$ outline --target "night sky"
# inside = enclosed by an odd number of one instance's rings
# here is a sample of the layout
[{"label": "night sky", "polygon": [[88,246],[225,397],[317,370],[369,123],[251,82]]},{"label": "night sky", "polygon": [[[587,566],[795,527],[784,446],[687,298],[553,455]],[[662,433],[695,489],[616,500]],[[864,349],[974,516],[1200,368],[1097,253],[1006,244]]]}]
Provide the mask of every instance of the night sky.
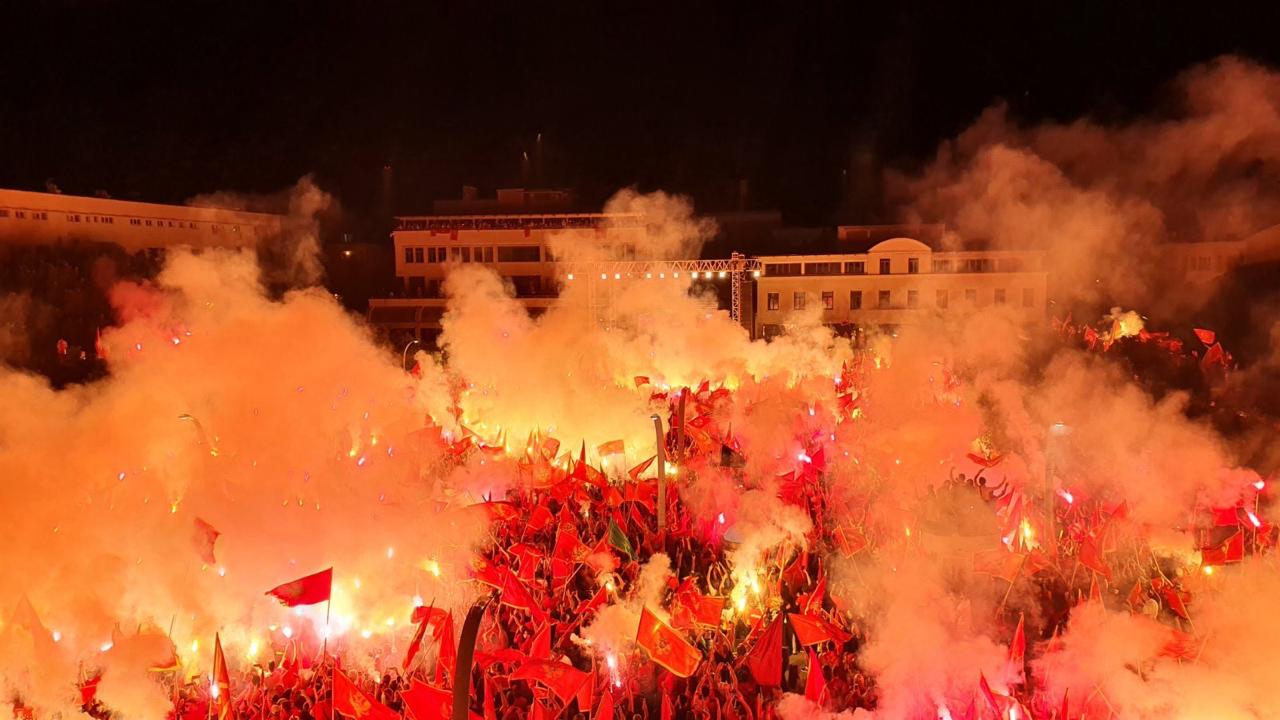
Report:
[{"label": "night sky", "polygon": [[[131,3],[89,0],[5,3],[0,59],[0,186],[42,190],[50,178],[66,192],[172,202],[214,190],[274,191],[311,172],[357,216],[376,212],[384,163],[393,165],[395,211],[428,211],[431,198],[456,196],[464,182],[488,188],[521,184],[520,154],[544,133],[544,185],[575,187],[589,204],[628,184],[691,193],[705,211],[729,206],[738,178],[750,178],[754,205],[781,208],[790,223],[882,220],[874,183],[883,167],[916,167],[992,103],[1003,97],[1020,120],[1069,119],[1086,113],[1107,122],[1160,111],[1167,82],[1180,70],[1228,51],[1280,66],[1278,3],[1061,2],[939,3],[937,7],[846,2],[736,3],[752,10],[687,3],[470,3],[464,10],[422,1],[399,5],[359,2]],[[842,171],[849,169],[855,202],[844,206]]]}]

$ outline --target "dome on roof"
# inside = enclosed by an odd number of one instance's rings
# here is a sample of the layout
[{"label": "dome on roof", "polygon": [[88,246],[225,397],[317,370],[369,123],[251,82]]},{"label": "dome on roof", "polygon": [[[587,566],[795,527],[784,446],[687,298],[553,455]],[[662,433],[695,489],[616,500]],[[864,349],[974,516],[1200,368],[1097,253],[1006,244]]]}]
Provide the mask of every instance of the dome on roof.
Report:
[{"label": "dome on roof", "polygon": [[900,252],[931,252],[931,248],[923,242],[912,238],[904,237],[897,237],[882,241],[871,247],[867,252],[871,253]]}]

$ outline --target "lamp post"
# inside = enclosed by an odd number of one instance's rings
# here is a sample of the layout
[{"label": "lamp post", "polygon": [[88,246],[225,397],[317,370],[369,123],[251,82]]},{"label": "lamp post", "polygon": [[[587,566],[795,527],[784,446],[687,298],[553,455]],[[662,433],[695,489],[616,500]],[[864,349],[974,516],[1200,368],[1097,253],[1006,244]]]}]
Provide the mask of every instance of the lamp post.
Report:
[{"label": "lamp post", "polygon": [[407,343],[402,353],[402,370],[407,371],[407,369],[405,366],[407,363],[407,353],[410,347],[416,344],[422,344],[418,339],[414,339]]},{"label": "lamp post", "polygon": [[1058,444],[1055,440],[1070,434],[1071,428],[1062,422],[1056,422],[1048,428],[1045,450],[1045,497],[1046,519],[1049,536],[1054,542],[1056,547],[1057,536],[1053,478],[1054,474],[1053,459],[1053,453]]}]

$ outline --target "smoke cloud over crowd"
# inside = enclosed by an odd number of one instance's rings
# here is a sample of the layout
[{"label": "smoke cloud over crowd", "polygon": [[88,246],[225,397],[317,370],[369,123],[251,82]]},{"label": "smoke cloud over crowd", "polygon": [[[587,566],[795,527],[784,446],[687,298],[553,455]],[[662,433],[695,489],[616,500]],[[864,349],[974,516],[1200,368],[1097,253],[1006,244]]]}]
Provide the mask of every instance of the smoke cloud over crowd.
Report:
[{"label": "smoke cloud over crowd", "polygon": [[[0,692],[45,712],[80,713],[76,684],[90,668],[104,671],[97,697],[125,718],[161,718],[168,700],[152,669],[175,663],[206,676],[215,631],[237,669],[297,636],[345,654],[351,667],[397,666],[416,605],[464,612],[484,591],[472,580],[474,555],[494,544],[488,517],[470,505],[514,497],[540,482],[527,470],[536,443],[553,436],[562,443],[544,465],[569,466],[581,453],[619,488],[636,482],[626,471],[655,453],[653,414],[669,429],[668,400],[691,391],[696,441],[716,448],[669,471],[695,536],[723,547],[731,615],[745,618],[779,582],[778,558],[804,552],[822,557],[830,614],[862,643],[857,663],[875,683],[877,708],[836,714],[794,694],[777,705],[782,717],[962,718],[985,681],[996,696],[1011,698],[1029,686],[1036,707],[1108,708],[1125,718],[1280,717],[1271,679],[1280,677],[1280,619],[1267,605],[1280,589],[1277,555],[1258,553],[1209,575],[1200,570],[1204,514],[1238,506],[1264,521],[1271,516],[1269,468],[1247,466],[1233,438],[1187,414],[1187,393],[1153,394],[1130,368],[1060,340],[1048,322],[1029,327],[999,307],[952,313],[857,347],[822,325],[816,310],[795,316],[785,337],[758,342],[688,281],[615,283],[604,312],[586,282],[569,282],[547,313],[532,318],[497,274],[479,265],[460,266],[449,275],[439,355],[417,354],[414,374],[320,288],[313,233],[267,254],[172,251],[155,282],[120,281],[110,291],[118,323],[102,335],[111,373],[100,381],[55,391],[40,377],[0,368]],[[1024,129],[995,107],[942,151],[921,176],[894,179],[914,220],[946,220],[958,239],[982,237],[1002,246],[1039,245],[1078,300],[1150,301],[1160,282],[1140,262],[1163,240],[1245,236],[1280,220],[1280,75],[1241,59],[1225,58],[1182,75],[1170,117],[1106,127],[1088,120]],[[667,590],[683,578],[678,561],[659,551],[638,560],[638,579],[622,591],[608,562],[582,565],[609,598],[573,641],[602,668],[633,652],[644,607],[668,619]],[[647,259],[688,257],[714,230],[682,197],[623,191],[605,210],[641,214],[635,254]],[[332,608],[283,609],[263,591],[328,566],[335,570]],[[1128,598],[1152,574],[1189,594],[1185,624]],[[613,259],[610,250],[566,236],[551,244],[564,263]],[[327,200],[305,180],[289,197],[297,216],[310,218]],[[1012,582],[974,567],[992,555],[1018,566]],[[1016,617],[1025,619],[1027,665],[1009,659]],[[837,527],[867,541],[851,552],[832,547]],[[795,495],[802,477],[822,489],[823,503]],[[1176,623],[1192,651],[1169,653]],[[1066,558],[1052,573],[1034,565],[1055,552]],[[1058,608],[1041,601],[1051,589],[1073,602]],[[1010,492],[999,505],[982,495],[999,484]],[[277,295],[266,288],[280,282],[300,288]],[[454,452],[464,437],[481,451]]]}]

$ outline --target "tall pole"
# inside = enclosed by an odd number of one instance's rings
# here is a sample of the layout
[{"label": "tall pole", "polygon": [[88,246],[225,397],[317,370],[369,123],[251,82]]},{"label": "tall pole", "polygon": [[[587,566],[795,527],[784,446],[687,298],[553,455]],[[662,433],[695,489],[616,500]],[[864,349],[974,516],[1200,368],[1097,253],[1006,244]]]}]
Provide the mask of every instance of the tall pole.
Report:
[{"label": "tall pole", "polygon": [[657,521],[659,534],[665,530],[666,520],[666,490],[665,467],[665,450],[661,419],[657,414],[652,414],[652,419],[654,423],[656,443],[657,481]]},{"label": "tall pole", "polygon": [[407,353],[410,347],[416,344],[420,344],[420,342],[417,338],[407,343],[402,353],[402,370],[408,370],[404,367],[407,363]]},{"label": "tall pole", "polygon": [[476,603],[469,611],[464,621],[459,638],[459,645],[456,656],[454,672],[454,681],[451,720],[468,720],[472,666],[476,641],[479,628],[484,613],[489,604],[487,599]]},{"label": "tall pole", "polygon": [[686,436],[686,400],[689,389],[685,387],[680,390],[680,397],[678,405],[677,428],[677,439],[676,458],[682,463],[685,458]]}]

